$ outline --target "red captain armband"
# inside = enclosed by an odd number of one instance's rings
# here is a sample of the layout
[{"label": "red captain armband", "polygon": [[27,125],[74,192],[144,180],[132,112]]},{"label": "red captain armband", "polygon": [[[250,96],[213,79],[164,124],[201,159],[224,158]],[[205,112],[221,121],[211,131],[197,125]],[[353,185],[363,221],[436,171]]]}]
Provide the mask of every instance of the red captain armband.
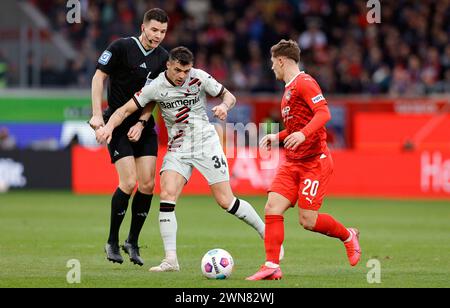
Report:
[{"label": "red captain armband", "polygon": [[285,140],[288,135],[289,135],[287,130],[286,129],[282,131],[277,134],[277,136],[280,142],[284,141],[284,138]]}]

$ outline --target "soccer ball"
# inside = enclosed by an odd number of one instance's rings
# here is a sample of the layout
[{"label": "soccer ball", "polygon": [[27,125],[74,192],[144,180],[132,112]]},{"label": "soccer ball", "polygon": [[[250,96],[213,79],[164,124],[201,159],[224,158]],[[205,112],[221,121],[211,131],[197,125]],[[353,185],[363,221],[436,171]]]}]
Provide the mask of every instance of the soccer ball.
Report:
[{"label": "soccer ball", "polygon": [[202,259],[201,264],[201,269],[204,276],[209,279],[224,279],[228,278],[232,274],[234,263],[232,256],[226,251],[222,249],[212,249],[205,254]]}]

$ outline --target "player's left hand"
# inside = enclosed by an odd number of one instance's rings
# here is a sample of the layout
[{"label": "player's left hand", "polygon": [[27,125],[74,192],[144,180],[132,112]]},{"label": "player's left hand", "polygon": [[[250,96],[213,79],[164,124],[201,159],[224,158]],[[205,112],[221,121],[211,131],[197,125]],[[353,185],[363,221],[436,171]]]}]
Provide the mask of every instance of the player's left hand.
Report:
[{"label": "player's left hand", "polygon": [[212,108],[213,114],[214,112],[214,117],[218,118],[222,121],[226,120],[227,116],[228,109],[225,105],[224,103],[221,104]]},{"label": "player's left hand", "polygon": [[97,142],[101,144],[105,144],[105,143],[109,144],[112,138],[112,131],[107,125],[99,128],[95,131],[96,137]]},{"label": "player's left hand", "polygon": [[129,129],[129,131],[127,135],[130,141],[133,142],[138,142],[141,136],[143,129],[143,125],[139,122],[137,123]]},{"label": "player's left hand", "polygon": [[306,138],[304,134],[301,132],[295,132],[291,134],[284,140],[284,147],[288,150],[294,151],[304,142]]}]

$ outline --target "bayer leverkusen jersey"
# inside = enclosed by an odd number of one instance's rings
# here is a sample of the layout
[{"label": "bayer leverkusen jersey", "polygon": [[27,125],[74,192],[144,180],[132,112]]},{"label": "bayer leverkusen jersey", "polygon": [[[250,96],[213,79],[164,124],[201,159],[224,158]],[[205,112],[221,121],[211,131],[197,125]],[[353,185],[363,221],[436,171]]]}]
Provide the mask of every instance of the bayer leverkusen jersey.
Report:
[{"label": "bayer leverkusen jersey", "polygon": [[[308,74],[301,72],[290,82],[286,84],[281,106],[281,110],[284,123],[288,135],[302,130],[312,119],[314,115],[314,110],[319,107],[327,104],[327,103],[317,82]],[[286,154],[287,160],[299,160],[318,155],[328,151],[326,141],[327,135],[325,126],[321,128],[308,137],[295,151],[287,150]]]},{"label": "bayer leverkusen jersey", "polygon": [[180,146],[176,151],[179,152],[190,153],[194,150],[202,149],[206,140],[211,140],[210,136],[216,135],[215,127],[210,123],[206,110],[207,106],[207,94],[213,97],[220,97],[226,89],[210,75],[203,70],[192,68],[184,84],[178,87],[168,79],[166,72],[162,73],[154,80],[140,91],[135,94],[134,98],[137,105],[143,108],[147,103],[155,102],[159,104],[167,129],[170,140],[169,144],[173,143],[177,140],[183,140]]}]

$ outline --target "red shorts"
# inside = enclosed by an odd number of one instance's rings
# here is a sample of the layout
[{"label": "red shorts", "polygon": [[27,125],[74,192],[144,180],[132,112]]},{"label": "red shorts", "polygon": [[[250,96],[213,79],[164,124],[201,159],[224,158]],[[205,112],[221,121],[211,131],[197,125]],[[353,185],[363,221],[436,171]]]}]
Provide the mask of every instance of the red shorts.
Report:
[{"label": "red shorts", "polygon": [[289,200],[293,207],[298,202],[300,208],[308,210],[318,211],[322,204],[333,168],[333,161],[330,152],[305,160],[296,162],[286,161],[279,169],[268,192],[274,192],[283,196]]}]

